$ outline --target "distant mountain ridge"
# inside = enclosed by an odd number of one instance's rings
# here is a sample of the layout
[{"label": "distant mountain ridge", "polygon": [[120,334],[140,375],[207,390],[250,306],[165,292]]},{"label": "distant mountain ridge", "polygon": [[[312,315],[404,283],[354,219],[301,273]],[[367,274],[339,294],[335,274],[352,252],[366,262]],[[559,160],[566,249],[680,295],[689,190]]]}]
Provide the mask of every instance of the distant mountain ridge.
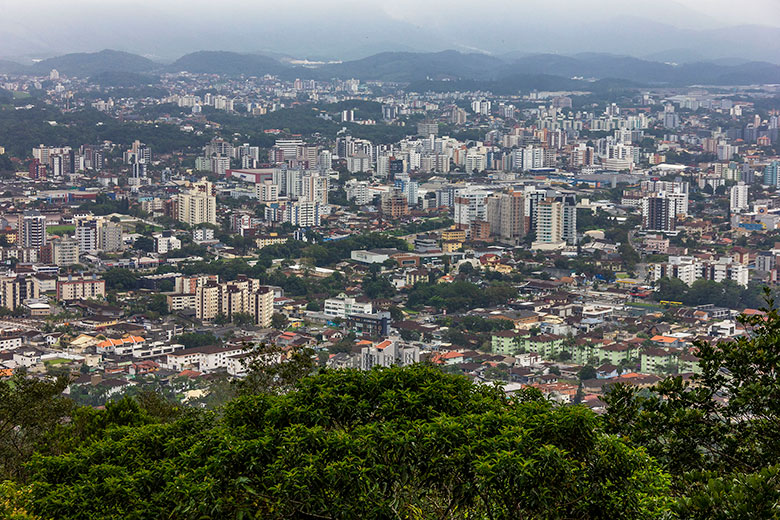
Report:
[{"label": "distant mountain ridge", "polygon": [[274,58],[258,54],[243,54],[226,51],[199,51],[182,56],[169,66],[165,67],[166,70],[173,72],[185,71],[193,73],[210,73],[214,74],[260,76],[267,74],[280,74],[289,67]]},{"label": "distant mountain ridge", "polygon": [[142,75],[184,71],[195,73],[209,73],[233,76],[259,76],[271,74],[287,79],[295,78],[324,80],[333,78],[405,82],[452,81],[507,82],[513,78],[544,77],[546,84],[559,77],[561,85],[574,78],[627,81],[636,86],[682,86],[696,84],[729,85],[764,83],[780,83],[780,65],[764,62],[742,62],[727,60],[718,63],[703,61],[678,65],[614,54],[586,53],[572,55],[511,53],[499,56],[475,53],[464,53],[452,50],[427,53],[401,52],[384,52],[361,59],[312,67],[295,66],[261,54],[245,54],[226,51],[200,51],[184,55],[169,65],[158,63],[144,57],[120,51],[104,50],[99,52],[69,54],[44,60],[31,66],[0,60],[0,73],[14,74],[29,73],[41,75],[55,69],[64,74],[76,76],[98,76],[107,72]]},{"label": "distant mountain ridge", "polygon": [[80,76],[88,76],[104,72],[118,72],[147,73],[159,68],[158,64],[147,58],[138,55],[120,51],[106,49],[95,53],[74,53],[46,59],[34,64],[31,68],[33,72],[41,74],[54,69],[69,75]]}]

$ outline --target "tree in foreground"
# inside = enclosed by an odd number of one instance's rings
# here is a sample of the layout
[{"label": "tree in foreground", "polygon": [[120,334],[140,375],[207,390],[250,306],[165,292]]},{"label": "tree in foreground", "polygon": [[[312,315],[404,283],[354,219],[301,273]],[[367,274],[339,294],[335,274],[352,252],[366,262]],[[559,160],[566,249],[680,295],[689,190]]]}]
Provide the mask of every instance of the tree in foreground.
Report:
[{"label": "tree in foreground", "polygon": [[644,447],[672,475],[677,514],[684,518],[713,519],[723,518],[759,519],[780,517],[780,315],[767,295],[768,306],[764,314],[739,318],[750,334],[719,343],[699,342],[695,344],[702,372],[686,380],[682,376],[666,378],[648,393],[618,384],[606,397],[608,411],[605,417],[605,431],[618,434],[632,445]]},{"label": "tree in foreground", "polygon": [[228,404],[220,418],[207,413],[189,414],[158,424],[128,424],[107,429],[65,454],[34,457],[30,467],[28,510],[42,518],[73,519],[327,518],[502,519],[579,519],[660,518],[668,508],[668,478],[644,452],[600,430],[598,419],[584,407],[555,407],[532,391],[509,399],[499,388],[471,384],[466,378],[444,374],[434,367],[421,365],[364,372],[354,370],[327,371],[302,379],[290,393],[239,396]]}]

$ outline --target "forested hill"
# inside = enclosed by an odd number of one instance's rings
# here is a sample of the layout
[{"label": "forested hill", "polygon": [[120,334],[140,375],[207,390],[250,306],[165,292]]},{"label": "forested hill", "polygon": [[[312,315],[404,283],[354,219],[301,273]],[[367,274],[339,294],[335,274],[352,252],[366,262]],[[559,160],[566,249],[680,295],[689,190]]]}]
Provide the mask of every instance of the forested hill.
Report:
[{"label": "forested hill", "polygon": [[304,67],[295,65],[293,60],[280,60],[260,54],[205,50],[187,54],[169,64],[155,62],[145,57],[113,50],[104,50],[99,52],[71,54],[50,58],[28,66],[13,62],[0,60],[0,73],[45,75],[53,68],[66,75],[93,76],[106,72],[118,72],[140,74],[155,74],[181,71],[239,76],[279,75],[284,79],[302,78],[328,80],[335,78],[405,82],[434,81],[461,81],[496,82],[499,88],[504,85],[529,84],[533,88],[583,88],[594,81],[603,80],[630,82],[639,86],[680,86],[697,84],[736,85],[780,83],[780,64],[747,61],[735,64],[725,64],[712,62],[668,63],[613,54],[587,53],[568,56],[544,54],[494,56],[480,53],[463,53],[453,50],[438,52],[384,52],[356,60]]}]

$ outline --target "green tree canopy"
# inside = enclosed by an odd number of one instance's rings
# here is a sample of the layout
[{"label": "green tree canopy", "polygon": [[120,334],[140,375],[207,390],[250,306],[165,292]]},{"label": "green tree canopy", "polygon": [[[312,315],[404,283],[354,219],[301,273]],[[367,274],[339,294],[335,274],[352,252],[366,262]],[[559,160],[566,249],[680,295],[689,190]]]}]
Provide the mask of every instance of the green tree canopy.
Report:
[{"label": "green tree canopy", "polygon": [[421,365],[361,372],[356,370],[324,371],[299,383],[297,390],[281,395],[262,394],[236,398],[227,405],[222,419],[206,414],[182,417],[167,423],[115,427],[63,455],[36,457],[31,464],[31,511],[45,518],[337,518],[341,519],[428,518],[580,518],[585,519],[658,518],[667,507],[667,478],[644,452],[600,431],[596,416],[583,407],[555,407],[533,391],[509,400],[499,388],[471,384],[465,377],[444,374],[436,368]]}]

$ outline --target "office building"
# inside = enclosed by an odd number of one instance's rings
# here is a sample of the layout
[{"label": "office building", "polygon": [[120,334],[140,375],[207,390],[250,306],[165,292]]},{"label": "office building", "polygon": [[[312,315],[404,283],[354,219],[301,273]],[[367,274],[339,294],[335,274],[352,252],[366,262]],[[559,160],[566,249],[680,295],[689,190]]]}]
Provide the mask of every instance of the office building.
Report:
[{"label": "office building", "polygon": [[763,184],[770,186],[780,186],[780,161],[775,160],[772,161],[764,167],[763,176]]}]

